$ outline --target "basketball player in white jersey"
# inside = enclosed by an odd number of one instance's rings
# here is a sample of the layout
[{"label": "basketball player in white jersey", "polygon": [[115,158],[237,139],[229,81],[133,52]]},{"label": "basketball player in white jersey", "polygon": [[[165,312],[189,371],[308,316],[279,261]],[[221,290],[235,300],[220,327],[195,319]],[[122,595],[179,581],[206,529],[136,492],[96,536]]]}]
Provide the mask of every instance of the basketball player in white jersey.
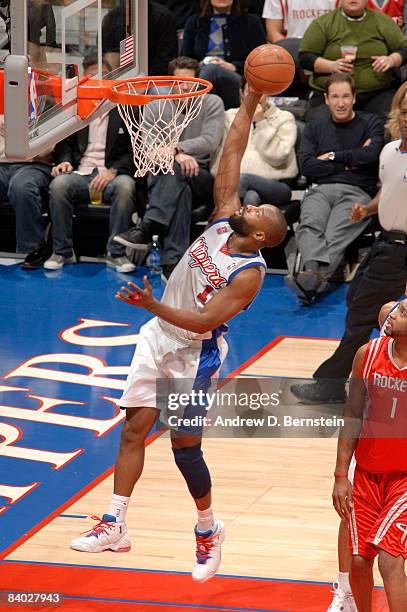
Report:
[{"label": "basketball player in white jersey", "polygon": [[[227,329],[225,323],[249,305],[261,288],[265,272],[265,263],[258,249],[278,245],[286,236],[286,222],[281,212],[271,205],[241,207],[237,190],[240,174],[240,165],[246,146],[254,113],[261,96],[251,91],[244,99],[227,136],[214,187],[215,209],[210,224],[202,235],[193,243],[172,273],[161,302],[155,299],[146,276],[143,289],[131,283],[115,296],[125,302],[147,310],[156,316],[142,327],[125,389],[118,403],[126,412],[115,470],[114,491],[110,506],[100,521],[87,536],[71,541],[71,548],[85,552],[126,551],[131,547],[125,521],[126,513],[132,491],[142,472],[144,460],[145,440],[159,416],[156,398],[156,382],[158,378],[191,380],[193,389],[201,380],[206,390],[217,376],[228,346],[222,337]],[[192,574],[194,581],[205,582],[217,572],[221,560],[221,544],[225,536],[224,524],[214,517],[211,501],[211,481],[209,471],[202,454],[200,433],[181,435],[172,430],[171,439],[175,461],[183,476],[197,508],[196,543],[196,557]]]}]

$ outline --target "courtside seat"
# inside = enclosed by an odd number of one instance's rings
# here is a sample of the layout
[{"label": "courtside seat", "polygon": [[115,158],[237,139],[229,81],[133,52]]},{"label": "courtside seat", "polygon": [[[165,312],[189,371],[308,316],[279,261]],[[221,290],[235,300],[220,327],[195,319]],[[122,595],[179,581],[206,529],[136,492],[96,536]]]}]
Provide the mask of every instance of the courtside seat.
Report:
[{"label": "courtside seat", "polygon": [[[106,252],[106,244],[108,239],[110,206],[106,204],[96,205],[85,203],[76,205],[73,221],[73,231],[74,249],[77,257],[103,257]],[[15,253],[16,246],[15,237],[15,218],[14,211],[8,202],[2,202],[0,206],[0,252]],[[136,211],[141,217],[144,213],[147,200],[146,182],[144,178],[137,179],[136,200]]]},{"label": "courtside seat", "polygon": [[[103,204],[99,206],[95,206],[90,204],[77,205],[73,223],[74,249],[77,256],[83,255],[95,257],[104,256],[108,234],[109,206]],[[16,252],[15,229],[15,217],[14,210],[7,201],[0,203],[0,252],[11,254]],[[46,213],[43,217],[49,217]],[[46,218],[44,222],[46,225]]]}]

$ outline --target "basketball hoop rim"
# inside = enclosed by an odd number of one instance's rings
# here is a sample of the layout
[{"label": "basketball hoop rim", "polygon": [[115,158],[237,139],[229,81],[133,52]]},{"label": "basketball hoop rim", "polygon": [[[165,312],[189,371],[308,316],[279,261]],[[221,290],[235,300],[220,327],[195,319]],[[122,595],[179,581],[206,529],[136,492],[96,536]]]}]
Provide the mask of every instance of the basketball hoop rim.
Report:
[{"label": "basketball hoop rim", "polygon": [[[86,117],[92,109],[85,101],[100,101],[105,99],[120,105],[132,105],[143,106],[154,100],[165,99],[174,99],[196,98],[210,92],[213,88],[212,83],[198,77],[172,76],[142,76],[113,80],[94,79],[88,76],[72,79],[66,79],[67,82],[77,80],[76,86],[77,92],[78,105],[87,109],[78,113],[82,118]],[[40,78],[37,87],[40,94],[53,96],[60,99],[62,90],[62,77],[37,68],[32,68],[32,72],[37,74]],[[155,87],[172,87],[178,83],[186,83],[202,85],[200,89],[189,92],[169,93],[144,93],[148,89]],[[130,85],[135,89],[140,89],[143,93],[117,91],[117,89],[126,85]],[[3,90],[4,71],[0,69],[0,90]]]},{"label": "basketball hoop rim", "polygon": [[[162,99],[181,99],[198,97],[210,92],[213,88],[212,83],[198,77],[151,76],[142,76],[113,81],[93,79],[86,77],[79,82],[78,87],[78,99],[101,99],[105,98],[114,103],[122,105],[133,105],[142,106],[152,101]],[[127,85],[137,89],[139,88],[144,91],[154,87],[172,87],[178,83],[185,83],[198,84],[202,86],[199,90],[189,92],[169,93],[142,93],[118,91],[119,88]]]}]

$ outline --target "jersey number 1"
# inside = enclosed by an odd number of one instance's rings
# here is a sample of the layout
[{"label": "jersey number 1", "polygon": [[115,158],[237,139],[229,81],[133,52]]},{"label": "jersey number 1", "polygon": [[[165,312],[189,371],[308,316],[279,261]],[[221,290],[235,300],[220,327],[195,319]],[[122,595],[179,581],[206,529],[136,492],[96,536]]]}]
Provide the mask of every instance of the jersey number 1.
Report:
[{"label": "jersey number 1", "polygon": [[202,302],[200,303],[206,303],[208,296],[213,290],[213,287],[207,285],[204,290],[199,294],[197,296],[198,300]]}]

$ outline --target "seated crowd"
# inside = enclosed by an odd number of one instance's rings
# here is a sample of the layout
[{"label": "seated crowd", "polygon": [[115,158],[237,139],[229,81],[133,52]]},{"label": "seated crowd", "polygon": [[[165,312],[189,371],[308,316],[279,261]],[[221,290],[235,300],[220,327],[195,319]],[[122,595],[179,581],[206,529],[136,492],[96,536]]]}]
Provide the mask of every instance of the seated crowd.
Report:
[{"label": "seated crowd", "polygon": [[[381,3],[374,0],[312,0],[305,10],[303,0],[287,0],[287,9],[283,14],[279,0],[256,2],[232,0],[205,0],[175,3],[171,0],[149,0],[149,41],[149,74],[166,73],[177,76],[200,76],[214,83],[213,92],[204,97],[202,112],[186,127],[174,152],[174,174],[146,176],[147,207],[140,207],[137,196],[140,182],[135,180],[131,145],[127,130],[116,109],[92,121],[89,126],[56,145],[55,149],[27,163],[0,163],[0,186],[2,201],[8,200],[16,214],[16,250],[26,255],[22,268],[58,269],[75,261],[72,224],[76,206],[90,201],[90,191],[102,192],[103,203],[110,205],[109,235],[106,247],[106,264],[119,272],[135,271],[133,251],[145,247],[156,233],[161,237],[163,271],[167,278],[191,241],[191,212],[199,207],[205,220],[211,213],[213,180],[226,134],[247,87],[242,73],[245,59],[253,48],[268,41],[290,49],[297,63],[297,78],[304,84],[308,78],[306,125],[264,95],[255,114],[247,150],[242,162],[239,189],[242,205],[270,202],[284,209],[290,202],[299,174],[308,182],[295,235],[304,268],[285,280],[303,304],[310,305],[326,291],[343,259],[346,248],[366,229],[369,219],[350,220],[350,214],[355,204],[367,204],[377,191],[379,155],[385,139],[384,125],[395,92],[403,79],[407,53],[402,2]],[[124,38],[125,18],[120,5],[105,16],[102,25],[105,72],[118,65],[120,41]],[[83,64],[84,74],[95,74],[97,57],[90,55]],[[52,222],[49,236],[44,229],[44,211]],[[296,95],[293,87],[285,95]],[[136,212],[140,221],[133,225]]]}]

